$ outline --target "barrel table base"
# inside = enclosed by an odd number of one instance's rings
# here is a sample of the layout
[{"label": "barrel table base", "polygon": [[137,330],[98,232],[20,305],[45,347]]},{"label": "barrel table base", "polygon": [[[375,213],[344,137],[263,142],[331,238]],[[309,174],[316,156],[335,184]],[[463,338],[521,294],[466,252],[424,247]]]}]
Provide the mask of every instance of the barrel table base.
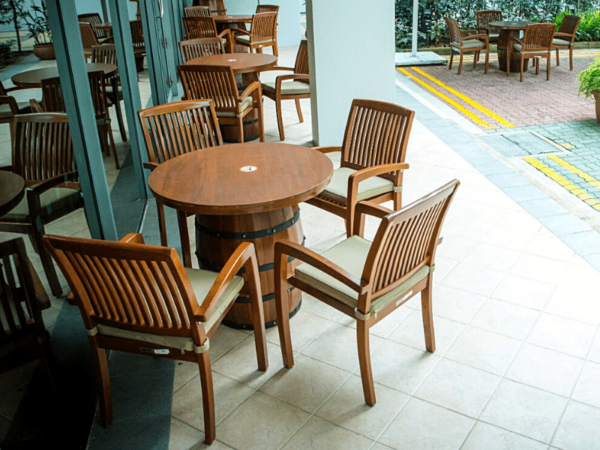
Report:
[{"label": "barrel table base", "polygon": [[[260,129],[258,121],[259,113],[256,108],[243,118],[244,138],[244,142],[255,140],[260,137]],[[236,125],[220,124],[222,138],[225,143],[239,143],[238,127]],[[238,89],[242,92],[250,84],[254,81],[258,81],[257,73],[245,73],[240,75],[236,75],[236,80],[239,79],[238,84]]]},{"label": "barrel table base", "polygon": [[[520,30],[509,30],[503,29],[500,33],[497,44],[497,54],[500,71],[506,72],[506,68],[507,48],[510,37],[519,38]],[[516,59],[512,53],[510,61],[510,73],[520,73],[520,57],[516,57]],[[528,69],[528,65],[529,59],[524,60],[523,70],[525,73]]]},{"label": "barrel table base", "polygon": [[[299,214],[298,205],[278,210],[255,214],[218,216],[214,215],[197,215],[195,220],[197,255],[200,267],[208,270],[219,271],[236,248],[243,242],[252,242],[255,246],[258,262],[266,327],[276,326],[276,312],[274,294],[274,246],[277,241],[285,239],[302,245],[304,240]],[[245,285],[238,298],[226,316],[223,323],[233,328],[252,329],[252,321],[250,299]],[[298,311],[301,301],[301,292],[295,288],[288,292],[288,304],[291,317]],[[296,260],[289,260],[287,269],[290,274],[297,264]]]}]

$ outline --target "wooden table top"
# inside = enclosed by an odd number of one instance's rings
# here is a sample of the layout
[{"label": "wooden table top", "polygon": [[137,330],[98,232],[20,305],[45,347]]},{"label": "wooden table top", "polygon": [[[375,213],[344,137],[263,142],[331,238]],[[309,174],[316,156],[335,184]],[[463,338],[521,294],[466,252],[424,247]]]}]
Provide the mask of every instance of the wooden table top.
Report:
[{"label": "wooden table top", "polygon": [[211,14],[216,23],[241,23],[239,22],[247,23],[251,23],[253,15],[223,15]]},{"label": "wooden table top", "polygon": [[269,54],[251,53],[226,53],[200,57],[188,60],[185,64],[188,65],[229,65],[236,74],[258,72],[277,65],[277,57]]},{"label": "wooden table top", "polygon": [[20,202],[24,195],[25,181],[22,177],[15,173],[4,171],[0,171],[0,217],[7,213],[12,209]]},{"label": "wooden table top", "polygon": [[488,23],[488,26],[494,28],[515,29],[513,30],[525,29],[527,25],[533,24],[536,22],[522,21],[496,21]]},{"label": "wooden table top", "polygon": [[[49,67],[22,72],[13,76],[11,79],[15,86],[26,88],[30,88],[41,87],[42,80],[45,79],[59,76],[58,69],[55,65],[54,67]],[[102,63],[86,63],[87,72],[91,72],[101,70],[107,75],[114,73],[117,69],[117,65]]]},{"label": "wooden table top", "polygon": [[168,206],[191,213],[211,215],[228,215],[251,214],[275,210],[294,205],[314,197],[328,185],[333,173],[333,165],[330,159],[319,151],[307,147],[281,143],[267,143],[253,142],[250,143],[225,145],[196,151],[182,155],[165,162],[152,171],[148,180],[149,186],[156,197]]}]

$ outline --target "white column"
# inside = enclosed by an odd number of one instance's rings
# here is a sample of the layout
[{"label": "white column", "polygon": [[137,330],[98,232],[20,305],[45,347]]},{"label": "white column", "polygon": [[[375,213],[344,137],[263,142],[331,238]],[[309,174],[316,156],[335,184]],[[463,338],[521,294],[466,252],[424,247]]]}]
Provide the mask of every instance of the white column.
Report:
[{"label": "white column", "polygon": [[376,2],[361,0],[307,0],[307,15],[310,71],[313,136],[317,145],[341,145],[351,101],[356,98],[373,99],[394,102],[395,84],[394,0],[380,0]]}]

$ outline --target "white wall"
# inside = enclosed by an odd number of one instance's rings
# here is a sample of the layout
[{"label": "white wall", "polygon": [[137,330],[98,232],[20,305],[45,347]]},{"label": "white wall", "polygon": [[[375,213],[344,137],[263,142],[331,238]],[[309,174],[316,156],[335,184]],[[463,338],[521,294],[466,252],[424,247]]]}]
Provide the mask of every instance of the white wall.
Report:
[{"label": "white wall", "polygon": [[[260,4],[266,4],[279,5],[277,36],[278,46],[289,46],[298,45],[303,36],[301,31],[300,18],[300,3],[296,0],[260,0]],[[228,14],[254,14],[258,3],[258,0],[225,0],[225,4]]]},{"label": "white wall", "polygon": [[394,0],[380,0],[370,3],[363,0],[307,0],[307,18],[311,83],[311,97],[313,136],[317,145],[337,145],[341,144],[351,102],[355,97],[395,102],[395,86]]}]

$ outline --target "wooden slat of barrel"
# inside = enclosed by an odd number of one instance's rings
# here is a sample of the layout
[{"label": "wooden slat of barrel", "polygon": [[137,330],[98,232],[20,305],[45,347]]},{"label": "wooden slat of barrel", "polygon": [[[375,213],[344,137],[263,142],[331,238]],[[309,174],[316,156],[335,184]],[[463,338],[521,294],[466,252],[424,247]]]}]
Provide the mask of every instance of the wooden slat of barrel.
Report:
[{"label": "wooden slat of barrel", "polygon": [[[506,72],[506,62],[507,50],[508,42],[511,36],[518,38],[519,36],[519,30],[509,30],[505,29],[500,32],[497,44],[497,56],[500,70]],[[513,55],[511,55],[510,66],[510,73],[520,73],[520,58]],[[528,70],[528,64],[529,60],[527,58],[524,62],[524,72]]]},{"label": "wooden slat of barrel", "polygon": [[[241,242],[252,242],[255,246],[260,277],[266,327],[274,326],[276,322],[276,313],[274,297],[274,243],[285,238],[296,243],[302,244],[304,239],[297,205],[273,211],[255,214],[222,216],[214,215],[196,215],[196,242],[198,259],[201,267],[211,270],[219,270]],[[249,298],[244,288],[236,302],[227,315],[223,323],[235,328],[252,329],[252,322]],[[295,289],[289,292],[290,318],[300,306],[301,292]],[[290,273],[298,262],[290,261],[287,268]]]}]

